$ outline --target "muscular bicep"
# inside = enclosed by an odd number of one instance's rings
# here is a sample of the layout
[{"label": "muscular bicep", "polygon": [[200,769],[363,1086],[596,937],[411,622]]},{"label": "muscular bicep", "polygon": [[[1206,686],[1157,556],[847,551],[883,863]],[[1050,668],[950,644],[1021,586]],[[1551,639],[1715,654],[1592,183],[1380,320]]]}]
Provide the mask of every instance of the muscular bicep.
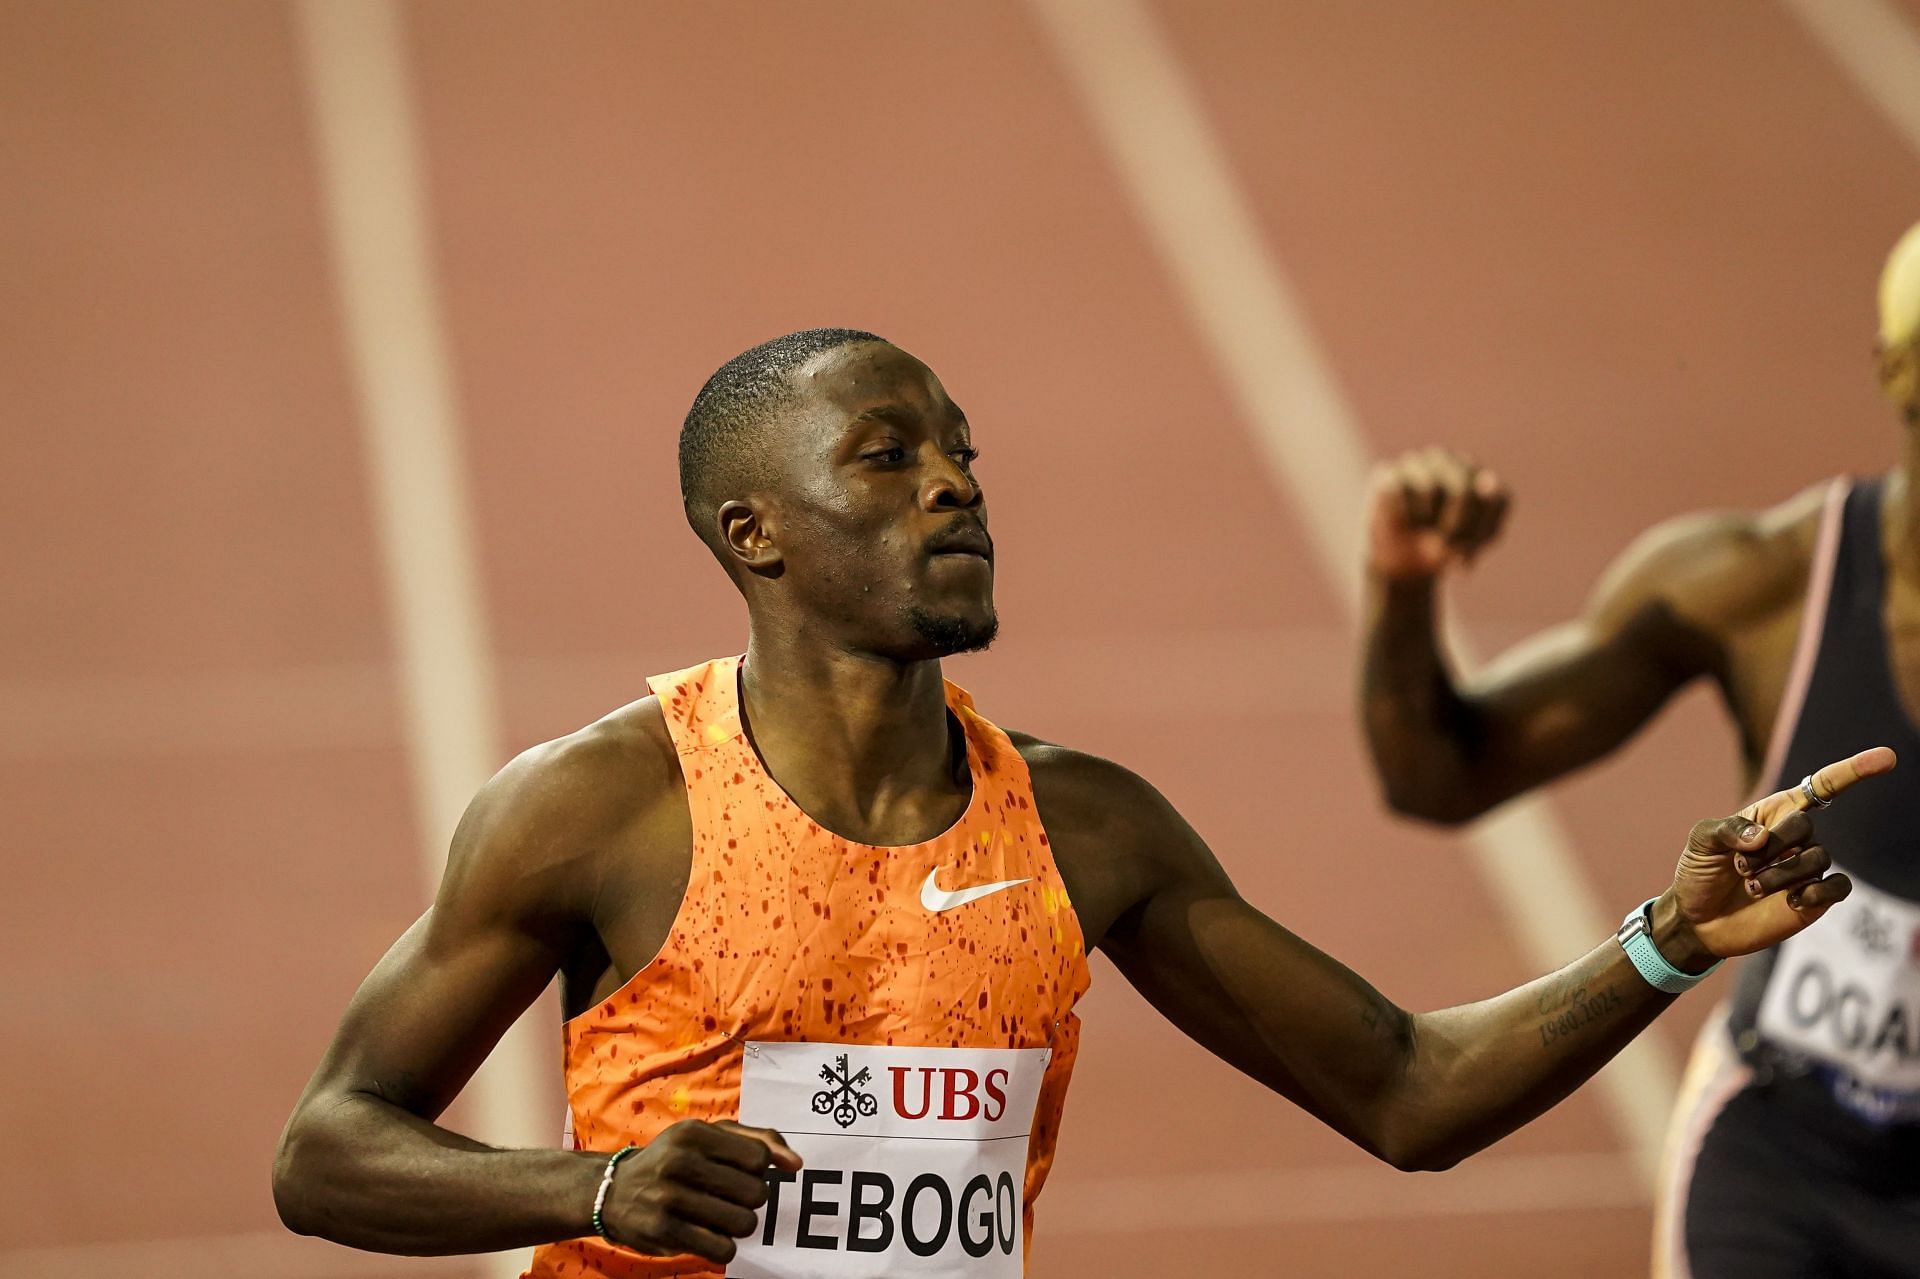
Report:
[{"label": "muscular bicep", "polygon": [[446,922],[431,908],[394,943],[355,993],[309,1088],[310,1095],[370,1093],[425,1119],[435,1119],[455,1097],[516,1018],[539,996],[556,972],[562,955],[550,941],[507,924],[488,926]]},{"label": "muscular bicep", "polygon": [[1218,1057],[1291,1100],[1365,1148],[1378,1152],[1379,1114],[1412,1060],[1411,1018],[1359,976],[1274,921],[1230,890],[1195,879],[1171,882],[1141,908],[1126,935],[1116,938],[1108,953],[1132,985],[1175,1026]]},{"label": "muscular bicep", "polygon": [[1601,580],[1580,617],[1523,641],[1462,683],[1462,744],[1475,775],[1498,780],[1501,799],[1558,777],[1606,755],[1647,722],[1681,688],[1702,674],[1717,673],[1723,662],[1723,634],[1729,602],[1750,591],[1756,567],[1737,517],[1707,516],[1681,520],[1656,528],[1628,549]]},{"label": "muscular bicep", "polygon": [[1206,1049],[1305,1108],[1369,1150],[1378,1150],[1379,1117],[1408,1064],[1412,1021],[1362,979],[1245,902],[1199,835],[1152,785],[1109,761],[1033,742],[1027,748],[1039,808],[1084,931],[1155,1008]]},{"label": "muscular bicep", "polygon": [[368,1092],[429,1120],[444,1110],[517,1017],[539,996],[589,928],[580,912],[590,860],[579,851],[586,839],[571,814],[579,808],[564,762],[523,757],[485,787],[460,823],[434,903],[392,946],[355,993],[309,1089],[309,1096]]},{"label": "muscular bicep", "polygon": [[1511,649],[1463,686],[1463,696],[1474,724],[1467,741],[1471,761],[1483,774],[1503,778],[1505,795],[1517,794],[1606,756],[1655,715],[1668,699],[1705,668],[1706,653],[1687,655],[1688,638],[1667,605],[1650,599],[1619,618],[1584,619],[1554,627]]}]

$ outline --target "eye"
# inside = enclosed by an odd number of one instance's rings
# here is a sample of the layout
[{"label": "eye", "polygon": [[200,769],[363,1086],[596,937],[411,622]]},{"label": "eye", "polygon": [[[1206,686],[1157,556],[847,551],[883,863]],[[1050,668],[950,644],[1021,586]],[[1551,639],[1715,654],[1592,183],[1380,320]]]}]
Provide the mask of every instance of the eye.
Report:
[{"label": "eye", "polygon": [[950,455],[958,460],[962,467],[970,468],[980,456],[979,451],[970,446],[964,446],[952,451]]},{"label": "eye", "polygon": [[906,451],[898,445],[888,445],[869,450],[861,454],[862,460],[883,464],[896,464],[905,460]]}]

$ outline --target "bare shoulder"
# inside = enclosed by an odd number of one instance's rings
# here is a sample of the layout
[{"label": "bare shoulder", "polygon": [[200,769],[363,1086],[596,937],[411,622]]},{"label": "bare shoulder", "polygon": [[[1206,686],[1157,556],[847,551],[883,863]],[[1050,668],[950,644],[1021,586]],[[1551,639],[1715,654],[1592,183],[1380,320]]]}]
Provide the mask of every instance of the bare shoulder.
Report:
[{"label": "bare shoulder", "polygon": [[1663,603],[1683,622],[1709,632],[1726,634],[1796,605],[1804,588],[1827,488],[1824,484],[1804,490],[1775,506],[1756,511],[1707,511],[1675,518],[1649,529],[1616,562],[1596,591],[1595,612],[1630,612],[1654,600]]},{"label": "bare shoulder", "polygon": [[1139,775],[1109,759],[1050,742],[1023,732],[1009,731],[1009,737],[1027,765],[1042,814],[1051,832],[1056,824],[1097,835],[1127,824],[1130,819],[1156,804],[1166,804],[1155,789]]},{"label": "bare shoulder", "polygon": [[1038,812],[1048,833],[1058,868],[1089,946],[1097,948],[1126,935],[1138,908],[1171,883],[1198,885],[1212,893],[1233,894],[1231,882],[1191,826],[1153,785],[1131,770],[1111,760],[1016,732],[1008,734],[1029,768]]},{"label": "bare shoulder", "polygon": [[1036,806],[1056,848],[1072,856],[1084,851],[1108,864],[1135,858],[1157,863],[1176,856],[1197,838],[1175,808],[1150,782],[1125,766],[1104,757],[1052,743],[1025,733],[1008,733],[1027,765],[1033,781]]},{"label": "bare shoulder", "polygon": [[628,705],[576,731],[521,752],[484,785],[469,806],[456,832],[437,908],[468,897],[503,898],[565,911],[589,908],[584,899],[601,879],[599,862],[609,850],[629,846],[632,831],[667,821],[685,809],[684,786],[676,753],[656,698],[650,696]]}]

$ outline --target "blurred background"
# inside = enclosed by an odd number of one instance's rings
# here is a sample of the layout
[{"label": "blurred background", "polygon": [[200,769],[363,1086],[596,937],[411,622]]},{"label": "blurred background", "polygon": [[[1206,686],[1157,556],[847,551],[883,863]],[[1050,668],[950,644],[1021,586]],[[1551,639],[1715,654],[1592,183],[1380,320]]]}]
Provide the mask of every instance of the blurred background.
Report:
[{"label": "blurred background", "polygon": [[[1890,465],[1897,432],[1871,381],[1874,282],[1885,251],[1920,211],[1920,0],[1507,0],[968,0],[964,3],[500,3],[471,0],[0,0],[0,537],[0,858],[0,1275],[348,1277],[501,1274],[496,1262],[374,1258],[282,1232],[267,1183],[277,1133],[359,978],[424,905],[463,801],[507,757],[642,694],[644,676],[742,647],[744,612],[681,518],[673,462],[679,417],[710,370],[755,341],[814,324],[870,327],[929,361],[974,421],[1000,549],[1001,643],[951,667],[997,721],[1127,761],[1185,810],[1255,902],[1416,1008],[1487,995],[1580,954],[1664,881],[1688,824],[1741,802],[1736,742],[1706,690],[1688,696],[1622,758],[1463,834],[1383,816],[1354,720],[1360,485],[1369,459],[1437,441],[1477,454],[1516,490],[1509,532],[1454,595],[1481,653],[1576,611],[1603,565],[1649,523],[1700,507],[1768,505],[1828,475]],[[1183,1041],[1098,960],[1060,1161],[1039,1207],[1034,1276],[1621,1274],[1645,1269],[1652,1157],[1687,1043],[1715,996],[1695,993],[1613,1070],[1537,1124],[1443,1177],[1393,1174]],[[558,1014],[538,1008],[462,1102],[455,1121],[497,1141],[558,1141]]]}]

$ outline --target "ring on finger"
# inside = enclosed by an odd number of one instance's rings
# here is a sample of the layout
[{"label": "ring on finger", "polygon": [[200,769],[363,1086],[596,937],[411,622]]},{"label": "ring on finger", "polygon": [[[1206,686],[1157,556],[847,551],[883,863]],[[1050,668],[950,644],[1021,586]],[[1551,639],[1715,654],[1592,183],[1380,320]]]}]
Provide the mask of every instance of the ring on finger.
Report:
[{"label": "ring on finger", "polygon": [[1832,798],[1821,798],[1816,792],[1813,775],[1808,775],[1802,779],[1798,788],[1807,801],[1809,806],[1813,808],[1824,809],[1832,804]]}]

